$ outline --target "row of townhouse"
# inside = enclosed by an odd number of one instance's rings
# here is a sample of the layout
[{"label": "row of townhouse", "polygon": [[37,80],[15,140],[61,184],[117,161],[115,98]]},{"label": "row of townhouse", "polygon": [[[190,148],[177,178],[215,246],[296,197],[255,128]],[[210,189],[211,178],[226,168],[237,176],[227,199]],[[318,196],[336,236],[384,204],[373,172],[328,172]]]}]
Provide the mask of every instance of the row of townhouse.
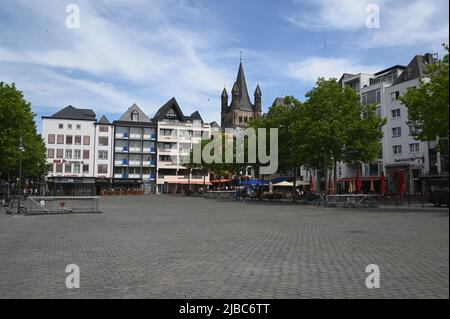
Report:
[{"label": "row of townhouse", "polygon": [[382,128],[384,135],[382,142],[382,150],[378,159],[371,163],[365,163],[355,166],[350,166],[340,162],[337,171],[337,177],[342,190],[347,189],[348,183],[355,179],[357,172],[361,174],[365,191],[369,189],[371,181],[375,182],[375,187],[379,189],[379,180],[382,171],[386,176],[388,192],[397,193],[399,189],[399,181],[405,179],[406,183],[406,192],[411,193],[420,193],[424,191],[422,177],[448,173],[448,158],[443,158],[436,150],[436,141],[423,142],[415,140],[410,134],[416,129],[408,124],[408,110],[401,102],[400,98],[408,89],[419,85],[420,80],[427,81],[426,66],[436,61],[431,52],[424,55],[416,55],[407,66],[396,65],[373,74],[344,74],[339,81],[342,86],[349,86],[359,94],[363,104],[377,104],[377,115],[387,119],[387,124]]},{"label": "row of townhouse", "polygon": [[210,136],[212,128],[216,130],[217,124],[204,123],[199,113],[195,112],[189,116],[184,115],[176,100],[172,98],[158,110],[153,118],[149,118],[135,103],[117,120],[110,122],[104,115],[97,121],[94,110],[76,108],[70,105],[50,116],[42,116],[42,133],[47,149],[47,158],[50,168],[47,178],[47,186],[50,193],[60,195],[90,195],[117,190],[125,190],[129,191],[140,190],[156,193],[172,192],[182,188],[193,187],[200,187],[205,184],[210,184],[208,175],[196,170],[187,170],[185,165],[193,145]]}]

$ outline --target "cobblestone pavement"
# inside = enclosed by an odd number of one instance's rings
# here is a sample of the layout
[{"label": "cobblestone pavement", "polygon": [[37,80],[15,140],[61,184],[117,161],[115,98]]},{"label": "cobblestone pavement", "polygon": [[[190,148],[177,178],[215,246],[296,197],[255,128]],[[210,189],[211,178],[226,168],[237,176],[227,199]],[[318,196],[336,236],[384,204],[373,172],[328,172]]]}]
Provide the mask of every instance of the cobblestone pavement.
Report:
[{"label": "cobblestone pavement", "polygon": [[[6,216],[3,211],[0,215],[0,298],[260,298],[449,298],[449,213],[445,208],[428,212],[413,212],[340,210],[302,206],[232,202],[222,202],[200,198],[161,196],[103,197],[99,203],[104,214],[77,214],[53,216]],[[366,289],[365,284],[365,267],[369,264],[378,264],[381,272],[379,289]],[[81,273],[81,287],[77,289],[66,289],[66,266],[73,263],[79,265]]]}]

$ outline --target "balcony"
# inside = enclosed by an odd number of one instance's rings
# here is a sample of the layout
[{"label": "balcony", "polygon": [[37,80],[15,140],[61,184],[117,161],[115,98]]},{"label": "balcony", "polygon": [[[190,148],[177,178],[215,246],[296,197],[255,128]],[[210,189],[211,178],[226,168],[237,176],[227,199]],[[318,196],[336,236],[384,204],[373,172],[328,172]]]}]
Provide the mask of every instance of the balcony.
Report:
[{"label": "balcony", "polygon": [[159,162],[158,164],[159,168],[179,168],[179,167],[178,163],[174,162]]},{"label": "balcony", "polygon": [[155,154],[156,152],[156,148],[154,147],[144,147],[143,149],[143,153],[148,153]]},{"label": "balcony", "polygon": [[174,156],[178,155],[177,153],[177,149],[175,148],[167,149],[161,148],[158,150],[160,155],[174,155]]},{"label": "balcony", "polygon": [[129,136],[128,132],[126,132],[120,133],[116,132],[115,137],[117,139],[128,139],[129,137]]},{"label": "balcony", "polygon": [[129,173],[128,178],[136,179],[140,179],[141,177],[141,175],[139,174],[130,174]]},{"label": "balcony", "polygon": [[176,135],[159,135],[159,136],[158,140],[161,141],[165,141],[169,142],[172,141],[176,141],[178,140],[178,136]]},{"label": "balcony", "polygon": [[120,174],[114,174],[114,178],[128,178],[128,174],[124,173]]},{"label": "balcony", "polygon": [[129,162],[129,166],[138,167],[142,166],[141,165],[141,161],[135,160],[130,160]]},{"label": "balcony", "polygon": [[128,146],[116,146],[115,148],[115,152],[122,153],[128,153]]},{"label": "balcony", "polygon": [[120,153],[128,153],[128,147],[126,146],[116,146],[115,148],[115,152]]},{"label": "balcony", "polygon": [[124,160],[115,160],[114,164],[116,165],[114,166],[127,166],[128,164],[128,160],[126,159],[122,159]]},{"label": "balcony", "polygon": [[152,173],[154,174],[143,174],[143,180],[155,180],[156,178],[156,174]]},{"label": "balcony", "polygon": [[138,147],[130,147],[129,150],[129,152],[136,153],[140,153],[142,152],[142,148]]},{"label": "balcony", "polygon": [[150,160],[152,161],[143,161],[143,166],[146,167],[155,167],[156,165],[156,161],[154,160]]},{"label": "balcony", "polygon": [[144,140],[156,140],[156,133],[153,133],[149,134],[144,134],[143,137]]},{"label": "balcony", "polygon": [[142,139],[142,135],[140,134],[130,134],[130,139],[133,139],[138,140]]}]

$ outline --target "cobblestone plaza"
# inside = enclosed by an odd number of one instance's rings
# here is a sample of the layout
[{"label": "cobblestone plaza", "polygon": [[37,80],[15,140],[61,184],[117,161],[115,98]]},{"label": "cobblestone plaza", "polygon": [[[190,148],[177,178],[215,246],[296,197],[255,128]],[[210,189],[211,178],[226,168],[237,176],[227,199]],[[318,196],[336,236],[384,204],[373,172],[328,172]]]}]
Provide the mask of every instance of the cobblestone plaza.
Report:
[{"label": "cobblestone plaza", "polygon": [[[402,210],[390,209],[358,210],[319,208],[310,206],[210,200],[193,197],[162,196],[105,197],[100,200],[101,214],[73,214],[37,216],[14,216],[0,215],[0,298],[421,298],[449,298],[449,209]],[[380,289],[368,289],[365,284],[366,276],[365,269],[371,263],[380,267]],[[68,274],[64,271],[69,263],[80,267],[80,289],[67,289],[65,283]]]}]

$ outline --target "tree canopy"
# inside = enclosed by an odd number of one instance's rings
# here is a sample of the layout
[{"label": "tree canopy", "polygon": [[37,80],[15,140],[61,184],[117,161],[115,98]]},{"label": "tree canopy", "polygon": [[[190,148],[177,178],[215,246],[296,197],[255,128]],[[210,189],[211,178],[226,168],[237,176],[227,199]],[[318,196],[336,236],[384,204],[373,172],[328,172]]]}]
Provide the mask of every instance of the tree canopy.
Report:
[{"label": "tree canopy", "polygon": [[429,79],[420,81],[419,86],[410,88],[407,91],[401,98],[402,103],[408,108],[408,122],[414,129],[411,135],[416,139],[422,141],[430,141],[439,140],[438,147],[441,152],[448,155],[449,131],[449,47],[448,44],[443,44],[444,47],[447,52],[443,59],[439,60],[434,64],[429,64],[426,69]]},{"label": "tree canopy", "polygon": [[4,178],[18,177],[20,155],[19,146],[20,137],[22,136],[25,150],[23,154],[22,171],[23,178],[30,178],[37,181],[43,178],[47,172],[48,167],[45,157],[45,145],[40,135],[37,134],[36,126],[34,120],[34,115],[31,110],[31,104],[24,99],[23,93],[16,88],[15,84],[6,84],[0,81],[0,175]]}]

